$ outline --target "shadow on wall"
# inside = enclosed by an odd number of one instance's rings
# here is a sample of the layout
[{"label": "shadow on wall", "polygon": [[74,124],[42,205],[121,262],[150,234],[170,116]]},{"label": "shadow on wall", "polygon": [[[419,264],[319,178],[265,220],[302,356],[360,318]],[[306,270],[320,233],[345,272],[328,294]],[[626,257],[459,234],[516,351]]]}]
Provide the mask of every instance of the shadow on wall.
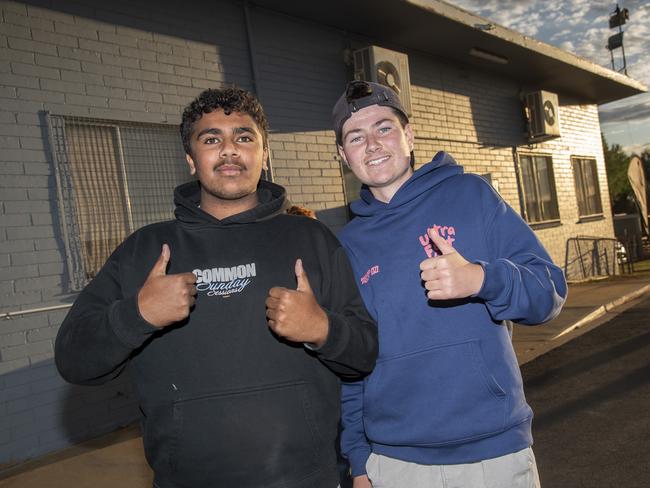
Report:
[{"label": "shadow on wall", "polygon": [[[487,72],[449,63],[444,60],[431,58],[421,53],[411,53],[409,57],[411,81],[412,86],[432,90],[428,97],[418,100],[422,117],[414,119],[416,140],[444,147],[453,147],[457,144],[477,146],[481,149],[503,149],[526,144],[526,125],[520,95],[521,88],[516,82],[502,78]],[[418,162],[430,159],[434,154],[416,154]],[[435,137],[428,137],[431,132]],[[458,161],[462,164],[469,161]]]},{"label": "shadow on wall", "polygon": [[135,394],[127,368],[120,377],[105,385],[99,386],[77,386],[66,383],[59,375],[53,360],[47,360],[0,376],[0,389],[4,410],[0,419],[0,469],[7,468],[14,464],[75,445],[81,442],[132,424],[140,415]]},{"label": "shadow on wall", "polygon": [[[340,33],[324,28],[315,36],[313,24],[295,19],[244,3],[186,0],[183,9],[178,9],[178,3],[171,0],[99,4],[90,0],[74,2],[48,2],[37,0],[24,0],[25,4],[104,24],[130,29],[124,32],[97,31],[104,48],[97,47],[97,40],[80,40],[80,50],[96,56],[98,65],[104,63],[103,55],[112,58],[123,53],[111,53],[109,47],[121,45],[130,52],[127,56],[137,64],[137,52],[145,53],[148,65],[161,64],[170,69],[169,73],[154,70],[149,67],[132,68],[115,64],[114,74],[104,76],[127,79],[131,86],[144,83],[160,85],[163,104],[185,106],[203,89],[236,84],[257,93],[263,103],[273,132],[278,133],[329,130],[331,108],[342,90],[349,74],[341,60],[344,44]],[[180,121],[182,107],[176,115],[163,115],[172,124]],[[251,50],[253,51],[259,86],[255,86]],[[139,108],[135,106],[128,110],[136,121]],[[96,28],[92,25],[86,28],[91,31]],[[177,39],[190,42],[180,44]],[[219,28],[214,27],[217,18]]]},{"label": "shadow on wall", "polygon": [[[162,36],[154,39],[176,51],[158,54],[157,62],[175,64],[179,58],[190,58],[198,46],[176,46],[172,39],[177,38],[207,46],[210,52],[197,68],[176,66],[173,76],[160,75],[156,81],[163,85],[185,84],[180,89],[188,101],[181,102],[176,95],[172,104],[190,102],[194,95],[186,95],[188,86],[196,86],[196,95],[202,88],[223,86],[234,83],[257,92],[263,102],[273,133],[284,133],[331,130],[331,109],[352,74],[353,68],[343,63],[344,48],[358,48],[377,43],[389,48],[408,52],[412,85],[432,91],[432,96],[418,101],[425,117],[415,121],[423,138],[425,130],[436,134],[432,141],[468,142],[472,137],[456,137],[460,131],[454,121],[463,116],[453,109],[458,102],[448,99],[447,94],[467,99],[476,133],[476,143],[483,147],[509,147],[525,143],[523,118],[518,85],[485,73],[481,73],[390,44],[389,40],[378,40],[281,14],[249,4],[247,21],[245,3],[237,4],[188,0],[181,10],[173,0],[151,1],[127,4],[97,3],[90,0],[75,2],[47,2],[36,0],[25,0],[24,3],[83,18],[134,30],[124,36],[135,38],[152,34]],[[259,85],[255,87],[251,58],[252,49]],[[180,110],[177,117],[168,117],[176,123],[180,118]],[[215,29],[214,18],[219,18],[219,28]],[[116,67],[115,78],[123,71]],[[123,78],[129,78],[124,67]],[[493,87],[486,94],[486,86]],[[444,125],[448,130],[437,130]],[[147,47],[158,43],[148,42]]]}]

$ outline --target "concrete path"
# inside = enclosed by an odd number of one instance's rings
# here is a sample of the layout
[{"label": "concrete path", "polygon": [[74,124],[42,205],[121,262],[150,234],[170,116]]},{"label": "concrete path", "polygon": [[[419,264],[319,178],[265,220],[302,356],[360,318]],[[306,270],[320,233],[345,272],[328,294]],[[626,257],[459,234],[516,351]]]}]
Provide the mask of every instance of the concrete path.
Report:
[{"label": "concrete path", "polygon": [[[144,458],[141,438],[137,427],[134,426],[58,453],[8,469],[0,473],[0,487],[27,488],[112,488],[119,486],[134,488],[151,488],[152,476]],[[568,300],[561,314],[554,320],[542,326],[514,326],[513,341],[519,362],[522,365],[547,352],[612,319],[644,295],[650,294],[650,270],[598,281],[570,285]]]},{"label": "concrete path", "polygon": [[598,281],[570,285],[568,298],[560,315],[553,320],[541,326],[529,326],[515,325],[513,335],[513,342],[520,366],[609,320],[626,308],[631,302],[650,291],[650,271],[643,271],[628,275],[624,275]]}]

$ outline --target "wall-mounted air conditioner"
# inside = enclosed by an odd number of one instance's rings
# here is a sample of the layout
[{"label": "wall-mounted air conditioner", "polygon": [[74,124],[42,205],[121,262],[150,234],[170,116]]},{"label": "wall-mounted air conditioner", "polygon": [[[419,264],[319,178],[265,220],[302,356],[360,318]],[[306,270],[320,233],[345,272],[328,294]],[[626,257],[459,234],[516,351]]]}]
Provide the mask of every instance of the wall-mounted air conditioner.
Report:
[{"label": "wall-mounted air conditioner", "polygon": [[524,98],[525,110],[528,126],[528,133],[529,141],[534,142],[560,137],[559,106],[557,94],[541,90],[535,92],[527,93]]},{"label": "wall-mounted air conditioner", "polygon": [[411,115],[411,105],[410,80],[408,62],[408,58],[406,54],[386,49],[376,46],[370,46],[353,52],[354,68],[354,79],[376,82],[391,88],[397,93],[408,115]]}]

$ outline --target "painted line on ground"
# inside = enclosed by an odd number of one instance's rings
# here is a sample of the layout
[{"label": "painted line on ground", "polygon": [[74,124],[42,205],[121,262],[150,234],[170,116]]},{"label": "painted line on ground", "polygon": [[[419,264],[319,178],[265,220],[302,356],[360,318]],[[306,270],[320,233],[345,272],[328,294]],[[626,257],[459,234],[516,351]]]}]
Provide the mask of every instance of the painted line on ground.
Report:
[{"label": "painted line on ground", "polygon": [[645,285],[645,286],[635,291],[621,297],[607,304],[601,306],[567,328],[552,338],[552,341],[557,339],[573,331],[602,316],[621,305],[638,297],[650,290],[650,285]]}]

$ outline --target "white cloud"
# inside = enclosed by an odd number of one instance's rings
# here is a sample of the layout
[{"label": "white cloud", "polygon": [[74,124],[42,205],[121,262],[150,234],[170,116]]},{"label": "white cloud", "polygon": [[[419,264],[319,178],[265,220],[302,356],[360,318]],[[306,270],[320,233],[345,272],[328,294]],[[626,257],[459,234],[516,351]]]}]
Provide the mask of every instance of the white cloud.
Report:
[{"label": "white cloud", "polygon": [[646,101],[646,102],[633,105],[622,106],[600,110],[600,119],[603,124],[621,121],[637,122],[650,121],[650,101]]},{"label": "white cloud", "polygon": [[552,34],[550,38],[549,39],[550,41],[554,41],[559,40],[565,37],[569,37],[573,34],[573,30],[571,29],[563,29]]},{"label": "white cloud", "polygon": [[650,151],[650,142],[643,144],[638,144],[626,146],[623,147],[623,149],[626,153],[631,154],[635,154],[639,155],[645,151]]},{"label": "white cloud", "polygon": [[559,44],[560,48],[566,51],[575,53],[576,51],[574,44],[570,41],[564,41]]}]

